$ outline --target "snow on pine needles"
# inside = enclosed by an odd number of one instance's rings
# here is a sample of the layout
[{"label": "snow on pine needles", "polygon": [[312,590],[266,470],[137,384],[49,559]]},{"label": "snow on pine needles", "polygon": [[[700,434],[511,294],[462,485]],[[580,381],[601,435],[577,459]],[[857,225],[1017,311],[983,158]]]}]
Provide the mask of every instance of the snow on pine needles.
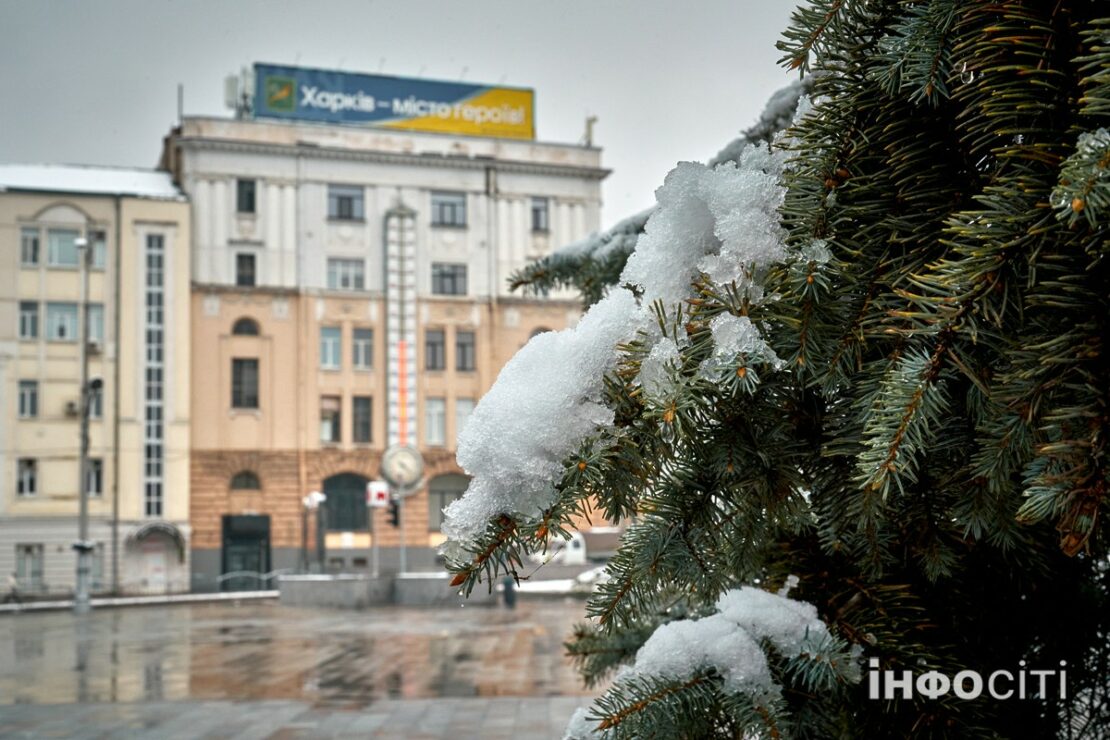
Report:
[{"label": "snow on pine needles", "polygon": [[[517,519],[534,520],[555,503],[565,460],[590,437],[612,423],[612,413],[602,402],[604,375],[618,364],[618,345],[635,339],[641,331],[659,344],[673,341],[651,333],[656,320],[650,306],[657,300],[670,310],[692,294],[691,283],[703,272],[717,283],[731,283],[757,293],[760,268],[785,257],[784,234],[777,211],[786,192],[780,181],[786,154],[758,143],[745,148],[738,160],[712,168],[693,162],[679,163],[656,192],[657,202],[616,287],[589,309],[575,327],[534,336],[503,368],[492,388],[480,401],[461,436],[457,460],[472,479],[464,497],[447,507],[444,529],[449,554],[459,555],[477,542],[491,519],[504,514]],[[725,352],[755,351],[769,361],[776,359],[754,326],[721,320],[716,332],[731,339],[721,345]],[[652,366],[677,359],[677,347],[652,345],[645,382],[658,388],[663,384],[663,367],[652,371]],[[636,286],[642,293],[637,298],[627,285]]]}]

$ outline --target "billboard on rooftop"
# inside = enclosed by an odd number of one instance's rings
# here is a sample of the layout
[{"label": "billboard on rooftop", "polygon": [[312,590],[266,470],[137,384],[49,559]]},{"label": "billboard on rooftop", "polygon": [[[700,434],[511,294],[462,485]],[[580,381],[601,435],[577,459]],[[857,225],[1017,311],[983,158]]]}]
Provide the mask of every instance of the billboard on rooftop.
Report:
[{"label": "billboard on rooftop", "polygon": [[255,78],[254,117],[369,126],[391,129],[530,140],[534,138],[534,91],[530,89],[322,70],[260,63],[254,65]]}]

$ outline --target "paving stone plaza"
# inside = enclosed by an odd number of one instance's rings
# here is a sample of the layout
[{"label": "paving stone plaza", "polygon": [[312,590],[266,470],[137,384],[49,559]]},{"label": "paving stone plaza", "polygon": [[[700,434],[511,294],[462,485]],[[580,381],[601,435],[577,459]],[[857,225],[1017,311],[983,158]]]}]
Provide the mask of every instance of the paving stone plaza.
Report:
[{"label": "paving stone plaza", "polygon": [[0,616],[0,737],[308,738],[313,737],[452,738],[559,738],[571,713],[590,699],[563,653],[562,644],[573,624],[584,617],[582,600],[533,598],[512,611],[497,606],[438,609],[381,608],[363,611],[293,609],[269,601],[102,609],[81,620],[67,612],[27,613]]}]

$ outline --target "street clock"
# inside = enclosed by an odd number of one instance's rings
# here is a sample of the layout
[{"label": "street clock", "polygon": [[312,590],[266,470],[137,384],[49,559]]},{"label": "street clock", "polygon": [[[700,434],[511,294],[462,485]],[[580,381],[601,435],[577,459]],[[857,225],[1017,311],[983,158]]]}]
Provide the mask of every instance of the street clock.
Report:
[{"label": "street clock", "polygon": [[402,491],[409,489],[416,485],[422,478],[424,465],[422,457],[419,451],[410,445],[394,445],[387,449],[383,455],[381,465],[382,476],[391,486]]}]

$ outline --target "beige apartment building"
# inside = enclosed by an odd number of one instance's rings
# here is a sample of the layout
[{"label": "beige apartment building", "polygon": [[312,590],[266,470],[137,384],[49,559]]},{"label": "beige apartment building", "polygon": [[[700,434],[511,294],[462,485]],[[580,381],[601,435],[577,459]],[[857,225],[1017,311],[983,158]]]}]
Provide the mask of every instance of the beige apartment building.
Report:
[{"label": "beige apartment building", "polygon": [[[190,366],[189,213],[187,201],[164,172],[96,167],[0,164],[0,450],[0,576],[15,573],[23,590],[31,593],[70,592],[75,582],[79,498],[82,485],[89,500],[89,538],[93,544],[92,590],[155,594],[189,589],[189,420]],[[90,463],[85,481],[79,480],[81,270],[78,242],[83,237],[90,247],[88,344],[90,380],[99,380],[100,390],[89,395]]]},{"label": "beige apartment building", "polygon": [[[371,568],[376,537],[382,572],[396,570],[403,535],[409,569],[434,569],[443,507],[461,494],[468,480],[455,462],[456,434],[503,364],[536,332],[563,329],[579,318],[577,297],[524,298],[507,291],[511,271],[597,229],[600,209],[601,151],[592,147],[290,121],[188,117],[166,137],[162,165],[192,202],[192,401],[190,543],[194,590],[242,588],[269,582],[274,573],[305,568],[357,573]],[[381,478],[381,453],[397,443],[419,448],[426,468],[422,485],[403,501],[402,527],[392,525],[389,510],[366,508],[366,482]],[[304,505],[312,491],[328,497],[318,512]]]}]

